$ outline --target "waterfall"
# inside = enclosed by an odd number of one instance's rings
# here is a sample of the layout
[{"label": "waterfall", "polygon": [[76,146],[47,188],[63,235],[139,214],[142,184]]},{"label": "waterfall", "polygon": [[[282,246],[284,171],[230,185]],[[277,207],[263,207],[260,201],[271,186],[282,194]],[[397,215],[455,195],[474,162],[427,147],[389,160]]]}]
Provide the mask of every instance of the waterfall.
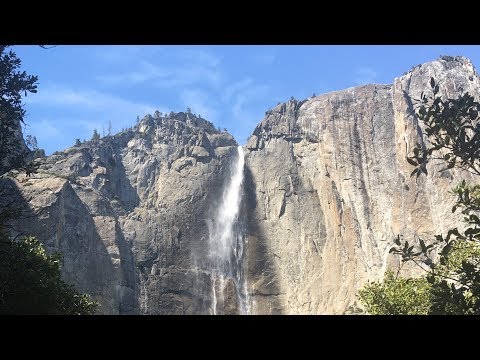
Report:
[{"label": "waterfall", "polygon": [[209,223],[209,256],[211,264],[212,284],[212,314],[234,313],[247,314],[248,310],[246,284],[242,268],[244,233],[243,225],[239,218],[240,208],[242,197],[242,189],[244,173],[244,155],[242,146],[238,146],[237,155],[230,168],[230,172],[218,207]]}]

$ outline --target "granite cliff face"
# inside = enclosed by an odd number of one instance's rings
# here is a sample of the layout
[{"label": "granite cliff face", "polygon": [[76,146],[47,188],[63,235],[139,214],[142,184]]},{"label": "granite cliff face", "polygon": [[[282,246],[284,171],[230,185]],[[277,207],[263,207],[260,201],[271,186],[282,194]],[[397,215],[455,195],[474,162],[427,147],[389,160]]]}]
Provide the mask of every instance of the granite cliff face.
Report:
[{"label": "granite cliff face", "polygon": [[[366,281],[380,279],[386,268],[398,266],[398,259],[387,254],[396,235],[431,237],[456,223],[450,212],[453,199],[448,192],[457,179],[468,176],[453,170],[439,172],[444,167],[432,163],[426,177],[410,178],[411,168],[404,159],[421,135],[421,128],[412,113],[413,105],[410,98],[419,98],[433,76],[450,98],[464,92],[480,95],[480,81],[470,61],[462,57],[445,57],[417,67],[393,81],[393,85],[366,85],[322,95],[303,101],[289,101],[270,110],[246,143],[241,216],[245,234],[243,262],[249,314],[342,314],[355,302],[356,293]],[[179,113],[164,117],[157,115],[146,116],[132,130],[74,147],[41,160],[40,172],[29,179],[22,173],[11,172],[14,177],[0,180],[0,185],[18,198],[26,210],[15,228],[23,233],[36,235],[52,251],[61,251],[64,257],[63,273],[66,281],[77,285],[78,290],[89,293],[100,302],[99,313],[108,314],[212,314],[212,294],[216,289],[208,263],[208,220],[214,215],[236,153],[236,142],[229,134],[216,131],[212,124],[191,114]],[[234,285],[227,283],[221,305],[228,314],[236,311]]]},{"label": "granite cliff face", "polygon": [[208,243],[208,230],[205,220],[212,210],[212,205],[221,190],[231,154],[236,150],[236,142],[229,134],[217,132],[211,123],[190,114],[179,113],[169,117],[147,116],[132,130],[66,150],[44,159],[36,177],[26,178],[24,174],[18,174],[15,179],[4,179],[2,186],[20,197],[26,210],[21,221],[14,226],[23,233],[36,235],[52,251],[60,251],[64,258],[63,272],[66,281],[75,284],[80,291],[89,293],[100,302],[99,312],[106,314],[173,314],[208,313],[211,306],[210,301],[211,284],[209,275],[202,268]]},{"label": "granite cliff face", "polygon": [[429,91],[429,78],[433,77],[450,98],[464,92],[480,96],[480,81],[470,61],[462,57],[446,57],[417,67],[393,81],[393,85],[366,85],[314,97],[302,102],[290,101],[271,110],[249,138],[245,157],[246,167],[248,223],[248,280],[255,313],[317,314],[325,313],[340,314],[355,302],[356,293],[366,281],[380,279],[388,266],[395,267],[399,259],[388,254],[398,233],[407,239],[416,235],[428,239],[452,226],[458,219],[451,215],[452,197],[448,192],[459,177],[469,177],[452,170],[440,172],[444,167],[434,163],[428,169],[428,177],[410,178],[412,167],[404,160],[419,138],[421,128],[412,112],[412,99],[419,99],[422,91]]}]

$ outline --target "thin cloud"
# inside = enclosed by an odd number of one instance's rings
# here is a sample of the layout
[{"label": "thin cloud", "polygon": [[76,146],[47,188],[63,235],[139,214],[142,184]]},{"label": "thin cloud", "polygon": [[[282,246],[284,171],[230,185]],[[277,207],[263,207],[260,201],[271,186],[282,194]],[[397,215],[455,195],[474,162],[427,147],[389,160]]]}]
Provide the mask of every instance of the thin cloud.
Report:
[{"label": "thin cloud", "polygon": [[86,90],[78,90],[60,87],[51,87],[49,88],[43,88],[41,92],[29,97],[28,102],[31,104],[37,104],[46,107],[66,107],[66,105],[84,109],[99,110],[117,113],[130,113],[133,111],[144,113],[156,111],[154,107],[148,104],[133,102],[110,94],[88,89]]},{"label": "thin cloud", "polygon": [[[129,64],[128,69],[118,69],[113,73],[99,75],[95,78],[100,84],[110,86],[130,86],[145,83],[150,83],[157,87],[178,87],[191,86],[197,84],[218,88],[222,81],[222,73],[218,68],[221,62],[221,57],[215,55],[205,50],[197,49],[184,49],[173,46],[169,47],[164,47],[151,49],[143,47],[133,48],[128,47],[124,50],[126,55],[122,57],[122,49],[118,48],[107,50],[103,57],[107,62],[116,59],[119,63],[123,61],[124,65],[131,62],[135,59],[134,64]],[[155,59],[149,59],[154,52],[157,55]],[[164,50],[160,55],[160,50]]]},{"label": "thin cloud", "polygon": [[214,54],[205,50],[199,49],[178,49],[177,52],[173,52],[174,56],[176,55],[176,57],[183,61],[187,61],[190,63],[194,62],[202,65],[208,67],[217,67],[220,63],[222,59],[221,57]]},{"label": "thin cloud", "polygon": [[93,55],[96,59],[107,64],[112,65],[124,64],[129,62],[138,61],[139,57],[151,56],[162,50],[162,46],[140,45],[113,45],[107,46],[103,45],[96,48],[94,48]]},{"label": "thin cloud", "polygon": [[154,85],[158,87],[182,87],[196,85],[200,85],[204,87],[210,87],[217,88],[221,85],[223,76],[219,70],[204,68],[200,66],[190,66],[186,66],[178,67],[171,69],[169,76],[154,83]]},{"label": "thin cloud", "polygon": [[215,105],[210,102],[207,93],[201,90],[197,89],[188,89],[181,92],[180,98],[183,103],[185,107],[190,107],[193,113],[200,115],[204,118],[214,123],[218,120],[218,111]]},{"label": "thin cloud", "polygon": [[[61,133],[62,140],[69,145],[74,143],[75,138],[90,139],[94,128],[102,134],[102,128],[107,129],[109,121],[113,122],[113,133],[134,125],[137,115],[141,117],[156,110],[166,113],[173,107],[177,111],[190,107],[193,112],[222,127],[226,126],[236,136],[251,131],[263,116],[264,109],[263,100],[269,97],[272,88],[256,82],[256,78],[249,74],[229,83],[225,81],[231,76],[229,69],[222,66],[223,54],[203,47],[157,46],[104,46],[92,48],[90,55],[99,64],[97,76],[89,79],[87,86],[81,88],[63,84],[46,84],[39,93],[25,99],[45,121],[45,130],[40,137],[47,136],[51,138]],[[165,99],[170,103],[168,107],[132,100],[127,97],[128,90],[141,93],[145,91],[162,93],[169,92]],[[275,61],[275,52],[266,49],[253,59],[247,53],[245,61],[254,61],[258,64],[267,64]],[[40,126],[38,121],[35,130]]]},{"label": "thin cloud", "polygon": [[58,127],[58,124],[51,120],[46,119],[42,119],[36,122],[30,123],[26,127],[24,131],[27,134],[31,134],[36,136],[42,139],[47,139],[53,137],[58,137],[62,135]]},{"label": "thin cloud", "polygon": [[256,83],[252,78],[247,77],[226,87],[222,99],[224,107],[229,109],[230,117],[231,120],[228,129],[239,143],[245,143],[247,139],[246,134],[250,132],[262,118],[264,109],[263,101],[267,98],[272,89],[269,86]]},{"label": "thin cloud", "polygon": [[[226,86],[219,91],[218,96],[212,96],[212,92],[196,88],[183,89],[180,93],[180,98],[185,107],[190,107],[193,113],[200,114],[205,118],[218,126],[223,127],[228,124],[228,130],[242,143],[246,141],[246,137],[242,135],[255,127],[256,123],[261,120],[263,113],[257,110],[261,108],[263,111],[262,100],[269,95],[270,87],[265,85],[256,83],[250,76]],[[223,113],[222,118],[219,117]]]},{"label": "thin cloud", "polygon": [[187,65],[163,66],[162,67],[146,61],[142,61],[138,68],[132,71],[97,76],[96,80],[105,85],[113,86],[120,85],[124,86],[128,85],[130,86],[145,83],[149,83],[156,87],[177,87],[189,86],[197,84],[218,88],[222,81],[222,75],[220,71],[199,65],[191,64]]},{"label": "thin cloud", "polygon": [[171,75],[171,71],[165,70],[146,61],[140,61],[138,69],[130,72],[126,72],[122,73],[105,75],[100,75],[96,77],[96,80],[106,85],[117,85],[122,84],[133,85],[142,83],[153,80],[158,79],[166,78]]},{"label": "thin cloud", "polygon": [[225,103],[229,103],[231,106],[233,116],[238,120],[245,117],[244,116],[246,112],[247,105],[255,103],[267,96],[269,90],[268,86],[255,83],[252,78],[249,77],[234,83],[226,87],[224,95],[222,99]]},{"label": "thin cloud", "polygon": [[271,49],[271,50],[263,52],[263,53],[256,54],[252,61],[262,66],[272,65],[275,61],[277,57],[275,50]]},{"label": "thin cloud", "polygon": [[358,69],[356,73],[356,78],[355,76],[354,82],[358,85],[362,85],[366,84],[373,83],[376,81],[378,74],[376,71],[369,67],[363,67],[359,69]]},{"label": "thin cloud", "polygon": [[233,115],[240,118],[245,111],[245,104],[252,103],[256,102],[265,97],[268,93],[269,87],[264,85],[255,85],[244,90],[243,92],[236,94],[235,99],[233,105]]},{"label": "thin cloud", "polygon": [[106,132],[110,121],[112,125],[112,133],[118,132],[122,129],[134,125],[137,116],[142,117],[147,114],[153,114],[155,110],[167,113],[167,108],[162,106],[155,107],[149,104],[131,101],[109,94],[90,89],[84,89],[80,90],[55,86],[44,88],[40,92],[26,98],[27,107],[34,106],[47,114],[55,113],[55,119],[50,115],[44,116],[41,120],[29,119],[29,127],[28,132],[36,135],[40,144],[47,143],[46,149],[47,153],[52,150],[53,144],[51,140],[55,138],[55,146],[63,144],[72,145],[75,138],[90,139],[94,128],[101,133],[104,128]]},{"label": "thin cloud", "polygon": [[253,79],[249,77],[248,77],[227,86],[224,91],[224,95],[222,96],[222,100],[225,101],[229,101],[236,94],[241,92],[253,83]]}]

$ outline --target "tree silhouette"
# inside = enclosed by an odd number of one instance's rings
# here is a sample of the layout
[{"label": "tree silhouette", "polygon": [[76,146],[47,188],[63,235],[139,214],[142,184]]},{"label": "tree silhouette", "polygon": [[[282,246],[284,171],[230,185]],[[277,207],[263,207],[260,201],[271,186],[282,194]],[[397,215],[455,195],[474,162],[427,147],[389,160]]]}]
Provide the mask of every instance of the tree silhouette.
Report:
[{"label": "tree silhouette", "polygon": [[24,122],[25,111],[22,106],[22,94],[36,93],[38,77],[29,75],[24,71],[20,71],[21,61],[12,50],[7,51],[8,46],[0,45],[0,80],[1,84],[0,89],[0,175],[11,168],[22,166],[25,162],[25,154],[22,150],[20,131],[20,124]]},{"label": "tree silhouette", "polygon": [[94,129],[93,134],[91,139],[92,141],[96,141],[100,140],[100,135],[97,130],[98,129]]}]

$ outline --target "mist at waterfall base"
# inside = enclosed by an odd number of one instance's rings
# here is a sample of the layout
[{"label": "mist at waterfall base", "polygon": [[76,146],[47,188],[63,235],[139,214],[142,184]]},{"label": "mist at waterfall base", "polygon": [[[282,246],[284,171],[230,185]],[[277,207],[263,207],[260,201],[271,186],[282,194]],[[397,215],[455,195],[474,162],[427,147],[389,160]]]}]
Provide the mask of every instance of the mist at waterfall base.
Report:
[{"label": "mist at waterfall base", "polygon": [[238,146],[236,155],[230,167],[229,175],[226,179],[221,199],[212,219],[208,220],[209,240],[209,249],[208,254],[212,279],[212,314],[248,314],[248,303],[245,278],[243,272],[244,228],[243,223],[239,217],[242,198],[244,171],[244,155],[242,146]]}]

